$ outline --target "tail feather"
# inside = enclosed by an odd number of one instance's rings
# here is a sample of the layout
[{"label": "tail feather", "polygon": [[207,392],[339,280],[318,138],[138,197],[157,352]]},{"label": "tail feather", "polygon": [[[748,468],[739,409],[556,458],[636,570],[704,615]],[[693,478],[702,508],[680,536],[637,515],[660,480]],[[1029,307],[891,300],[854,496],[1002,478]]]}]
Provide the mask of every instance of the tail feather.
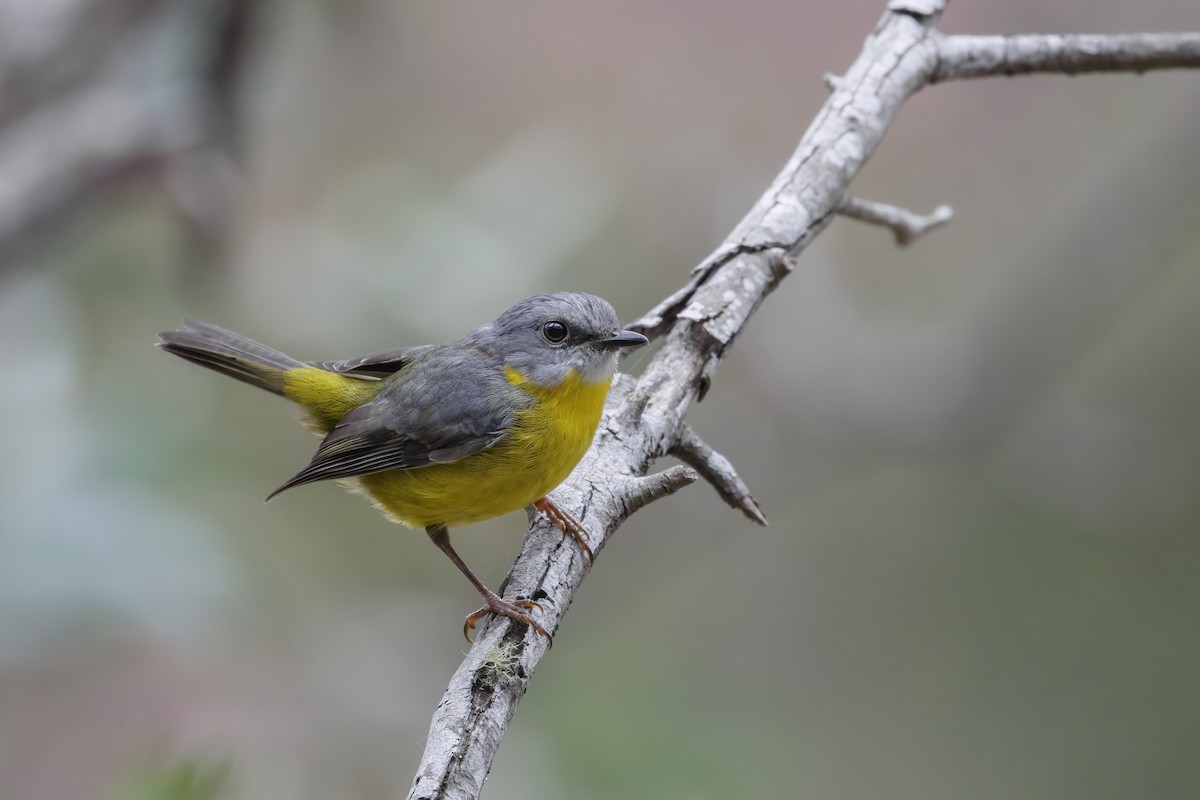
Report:
[{"label": "tail feather", "polygon": [[186,320],[179,330],[160,333],[157,347],[192,362],[282,396],[284,392],[284,374],[288,371],[303,366],[303,363],[275,350],[226,329],[204,322]]}]

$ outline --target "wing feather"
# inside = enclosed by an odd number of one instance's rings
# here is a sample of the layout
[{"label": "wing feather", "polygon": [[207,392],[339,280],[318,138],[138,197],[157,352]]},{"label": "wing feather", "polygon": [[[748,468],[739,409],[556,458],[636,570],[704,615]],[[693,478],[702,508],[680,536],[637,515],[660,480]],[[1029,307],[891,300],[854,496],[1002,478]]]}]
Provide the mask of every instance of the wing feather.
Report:
[{"label": "wing feather", "polygon": [[434,345],[420,345],[393,349],[369,354],[351,359],[316,362],[310,362],[310,365],[328,371],[360,377],[378,379],[394,374],[410,364],[418,355],[433,349]]},{"label": "wing feather", "polygon": [[[290,488],[315,481],[352,477],[392,470],[404,470],[458,461],[494,446],[509,432],[518,410],[529,404],[528,394],[504,381],[502,370],[479,353],[447,348],[411,348],[403,358],[418,358],[419,368],[407,372],[401,369],[373,399],[347,413],[327,436],[307,466],[272,493],[269,499]],[[353,362],[335,362],[351,372],[367,363],[360,359]],[[382,356],[373,365],[397,363]]]}]

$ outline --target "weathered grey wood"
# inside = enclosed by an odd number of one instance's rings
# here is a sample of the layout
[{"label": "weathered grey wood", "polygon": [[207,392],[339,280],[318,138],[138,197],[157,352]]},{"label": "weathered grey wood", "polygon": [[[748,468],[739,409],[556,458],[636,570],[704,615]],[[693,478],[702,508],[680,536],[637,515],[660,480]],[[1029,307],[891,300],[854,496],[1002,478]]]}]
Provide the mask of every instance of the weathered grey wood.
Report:
[{"label": "weathered grey wood", "polygon": [[[689,407],[712,383],[720,360],[763,300],[792,270],[795,258],[844,206],[848,185],[874,151],[903,102],[919,88],[941,80],[1055,70],[1054,65],[1070,65],[1069,71],[1200,66],[1196,34],[1130,37],[944,37],[933,28],[947,0],[894,0],[846,75],[828,80],[832,93],[777,179],[718,249],[693,270],[689,281],[630,327],[666,341],[638,379],[621,376],[610,395],[594,445],[572,475],[552,496],[559,506],[572,512],[590,533],[593,550],[599,553],[620,524],[641,505],[676,491],[699,476],[688,466],[646,476],[654,460],[672,451],[704,474],[730,503],[757,521],[766,521],[730,462],[710,449],[684,422]],[[525,628],[502,619],[488,621],[457,671],[435,713],[410,798],[477,798],[508,724],[548,643]],[[531,512],[531,531],[501,591],[507,597],[529,597],[545,605],[543,626],[555,632],[590,566],[576,545]],[[876,204],[878,222],[941,224],[945,211],[925,220]],[[1136,42],[1135,54],[1126,58],[1116,51]],[[1047,52],[1035,46],[1045,40]]]},{"label": "weathered grey wood", "polygon": [[937,39],[939,62],[930,78],[931,83],[970,78],[1023,75],[1037,73],[1075,74],[1089,72],[1138,72],[1200,66],[1200,33],[1142,33],[1117,35],[1070,35],[948,36]]}]

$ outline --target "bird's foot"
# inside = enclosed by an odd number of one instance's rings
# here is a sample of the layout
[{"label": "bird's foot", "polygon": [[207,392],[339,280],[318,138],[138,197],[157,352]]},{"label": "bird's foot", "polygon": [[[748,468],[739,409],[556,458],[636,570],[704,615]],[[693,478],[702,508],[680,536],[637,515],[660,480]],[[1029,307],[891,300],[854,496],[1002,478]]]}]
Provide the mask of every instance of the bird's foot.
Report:
[{"label": "bird's foot", "polygon": [[505,600],[494,593],[490,592],[484,596],[486,605],[466,617],[463,630],[465,636],[469,642],[474,643],[470,633],[480,621],[489,614],[495,614],[503,616],[525,625],[546,638],[551,647],[553,643],[553,637],[539,624],[532,619],[523,609],[536,609],[540,612],[544,610],[539,603],[531,600]]},{"label": "bird's foot", "polygon": [[557,527],[562,534],[564,542],[568,534],[575,540],[587,558],[589,565],[594,561],[594,555],[587,541],[587,532],[580,523],[568,513],[561,509],[547,497],[543,498],[534,502],[534,507],[546,515],[549,520]]}]

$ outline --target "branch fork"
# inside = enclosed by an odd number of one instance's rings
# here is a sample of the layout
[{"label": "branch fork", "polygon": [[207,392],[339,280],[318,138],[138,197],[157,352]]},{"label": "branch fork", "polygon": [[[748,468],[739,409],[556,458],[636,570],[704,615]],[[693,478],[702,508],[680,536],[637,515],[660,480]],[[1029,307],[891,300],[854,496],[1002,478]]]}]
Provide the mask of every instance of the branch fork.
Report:
[{"label": "branch fork", "polygon": [[[622,522],[639,508],[704,477],[727,503],[758,524],[766,524],[762,511],[728,459],[715,451],[684,421],[692,403],[702,398],[726,352],[761,303],[790,272],[803,249],[839,214],[889,227],[902,245],[948,222],[953,214],[945,205],[926,215],[847,196],[848,186],[874,152],[899,109],[916,90],[947,80],[1038,72],[1131,71],[1200,66],[1200,34],[1146,34],[1110,37],[997,37],[943,36],[934,27],[948,0],[891,0],[885,15],[867,39],[861,54],[842,77],[826,77],[832,93],[781,173],[725,241],[691,273],[687,282],[628,327],[664,342],[640,377],[619,376],[611,392],[595,443],[570,478],[553,493],[555,503],[577,515],[597,554]],[[542,638],[505,619],[488,621],[457,671],[435,713],[410,798],[477,798],[501,738],[547,645]],[[589,566],[546,520],[537,517],[501,592],[546,603],[546,629],[555,632]],[[670,453],[686,464],[647,475],[655,459]]]}]

